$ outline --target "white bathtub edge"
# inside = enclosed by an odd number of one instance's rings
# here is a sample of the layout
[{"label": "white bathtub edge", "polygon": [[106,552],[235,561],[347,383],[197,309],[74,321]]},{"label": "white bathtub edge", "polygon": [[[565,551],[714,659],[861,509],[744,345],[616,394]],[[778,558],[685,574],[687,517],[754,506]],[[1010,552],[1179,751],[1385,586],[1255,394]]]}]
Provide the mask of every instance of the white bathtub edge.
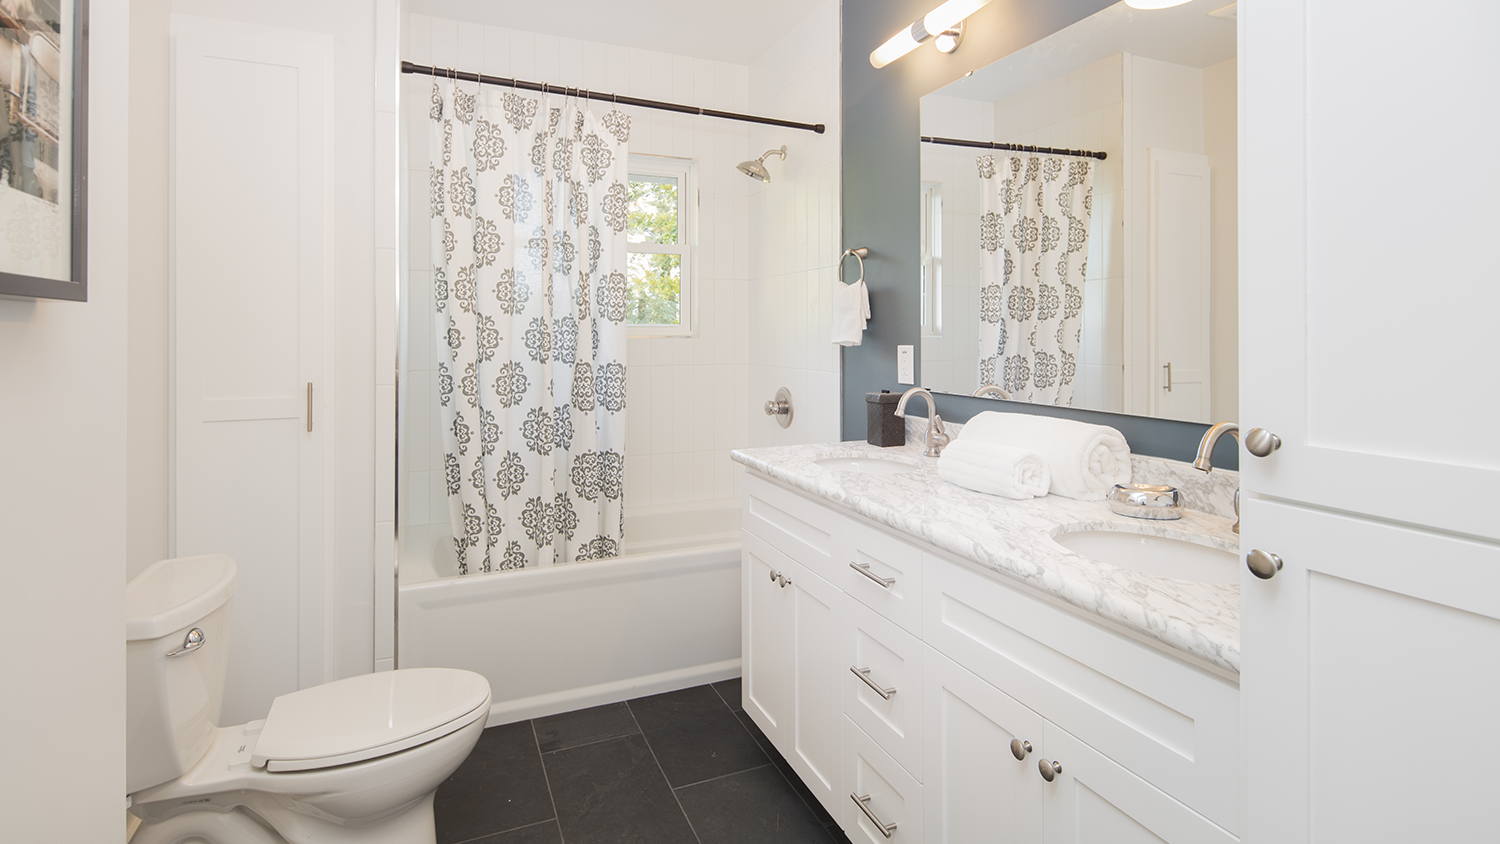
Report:
[{"label": "white bathtub edge", "polygon": [[490,727],[587,708],[739,677],[743,671],[740,657],[590,686],[569,689],[523,699],[500,701],[491,705],[486,725]]}]

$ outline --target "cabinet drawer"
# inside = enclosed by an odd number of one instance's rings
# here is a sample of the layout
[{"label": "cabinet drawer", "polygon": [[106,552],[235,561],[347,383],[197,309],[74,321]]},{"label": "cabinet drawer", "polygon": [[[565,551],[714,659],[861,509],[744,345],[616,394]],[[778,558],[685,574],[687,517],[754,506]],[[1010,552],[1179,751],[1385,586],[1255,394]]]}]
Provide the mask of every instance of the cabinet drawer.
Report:
[{"label": "cabinet drawer", "polygon": [[[923,838],[923,797],[921,784],[886,753],[854,723],[846,719],[844,723],[844,749],[845,755],[844,792],[841,825],[847,836],[857,844],[917,844]],[[877,827],[877,822],[885,827],[885,832]]]},{"label": "cabinet drawer", "polygon": [[792,559],[809,567],[814,573],[835,585],[843,583],[834,563],[836,540],[835,533],[841,518],[829,509],[812,503],[801,496],[752,475],[745,476],[745,493],[742,529],[755,535]]},{"label": "cabinet drawer", "polygon": [[845,596],[844,629],[843,711],[845,715],[873,739],[919,781],[922,777],[922,642],[889,620],[850,597]]},{"label": "cabinet drawer", "polygon": [[1235,834],[1241,831],[1238,688],[1233,684],[1061,608],[960,565],[928,554],[924,559],[924,630],[926,643],[1118,763]]},{"label": "cabinet drawer", "polygon": [[921,636],[922,553],[919,548],[852,519],[842,517],[837,526],[836,544],[839,578],[837,582],[845,591],[917,637]]}]

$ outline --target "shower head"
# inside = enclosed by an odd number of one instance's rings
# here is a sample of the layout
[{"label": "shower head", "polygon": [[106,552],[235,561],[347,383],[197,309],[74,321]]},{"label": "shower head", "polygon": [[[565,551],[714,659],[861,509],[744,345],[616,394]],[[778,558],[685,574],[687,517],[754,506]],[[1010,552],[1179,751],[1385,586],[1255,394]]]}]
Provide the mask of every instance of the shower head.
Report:
[{"label": "shower head", "polygon": [[782,145],[779,149],[769,150],[758,159],[744,161],[736,166],[739,171],[762,182],[770,182],[770,175],[764,164],[767,157],[774,154],[785,160],[787,151],[786,145]]}]

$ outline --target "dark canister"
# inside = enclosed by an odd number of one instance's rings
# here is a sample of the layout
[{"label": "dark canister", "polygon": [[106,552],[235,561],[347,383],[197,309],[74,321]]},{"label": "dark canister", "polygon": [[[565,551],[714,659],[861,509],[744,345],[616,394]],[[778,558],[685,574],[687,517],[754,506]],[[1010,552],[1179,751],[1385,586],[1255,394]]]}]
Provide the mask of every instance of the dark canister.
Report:
[{"label": "dark canister", "polygon": [[870,444],[880,447],[901,446],[905,444],[905,419],[895,416],[895,410],[901,395],[885,391],[867,393],[867,440]]}]

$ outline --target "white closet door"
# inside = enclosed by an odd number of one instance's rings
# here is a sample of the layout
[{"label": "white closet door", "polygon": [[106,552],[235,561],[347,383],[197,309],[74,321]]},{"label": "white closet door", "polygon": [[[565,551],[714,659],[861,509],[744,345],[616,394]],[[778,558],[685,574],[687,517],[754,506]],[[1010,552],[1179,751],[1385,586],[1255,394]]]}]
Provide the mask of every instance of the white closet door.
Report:
[{"label": "white closet door", "polygon": [[1210,170],[1207,156],[1152,148],[1149,152],[1150,176],[1149,189],[1148,258],[1151,305],[1152,369],[1152,416],[1210,423],[1210,363],[1211,285]]},{"label": "white closet door", "polygon": [[1257,493],[1484,537],[1500,538],[1495,491],[1500,488],[1500,389],[1496,389],[1494,325],[1500,302],[1494,244],[1500,225],[1500,170],[1487,164],[1476,142],[1495,134],[1495,109],[1474,106],[1491,100],[1500,76],[1500,53],[1484,35],[1500,27],[1500,3],[1428,3],[1415,16],[1380,13],[1361,0],[1285,0],[1240,6],[1241,60],[1241,426],[1277,433],[1285,445],[1268,458],[1243,461],[1244,487]]},{"label": "white closet door", "polygon": [[324,397],[328,395],[328,298],[332,288],[330,53],[326,41],[306,34],[174,15],[172,60],[171,244],[174,414],[173,554],[225,552],[239,563],[239,585],[231,616],[230,666],[223,717],[227,724],[264,717],[274,696],[328,680],[325,653],[325,579],[330,459]]}]

